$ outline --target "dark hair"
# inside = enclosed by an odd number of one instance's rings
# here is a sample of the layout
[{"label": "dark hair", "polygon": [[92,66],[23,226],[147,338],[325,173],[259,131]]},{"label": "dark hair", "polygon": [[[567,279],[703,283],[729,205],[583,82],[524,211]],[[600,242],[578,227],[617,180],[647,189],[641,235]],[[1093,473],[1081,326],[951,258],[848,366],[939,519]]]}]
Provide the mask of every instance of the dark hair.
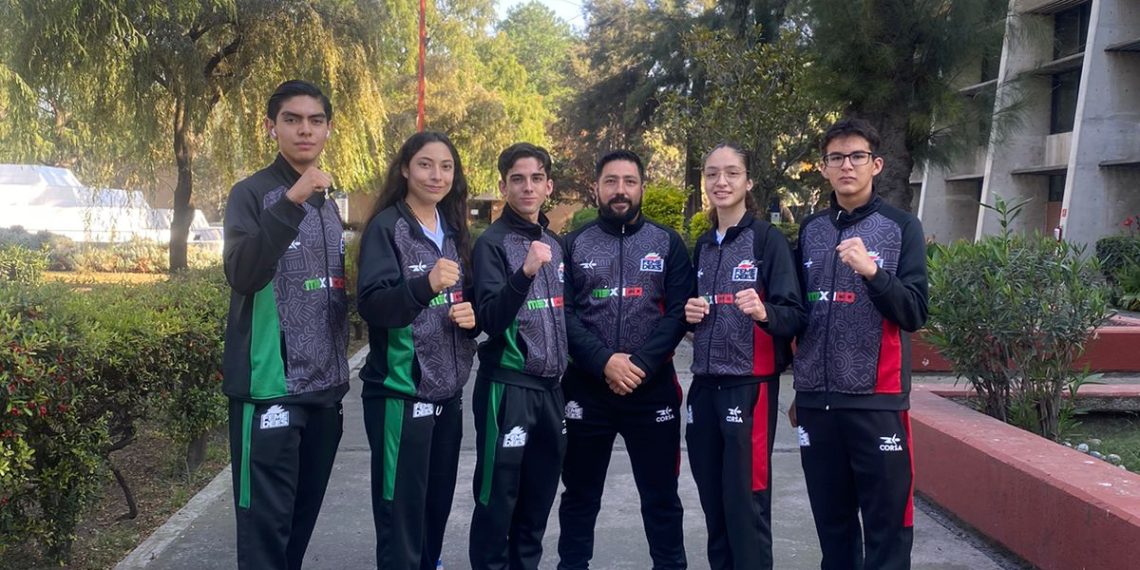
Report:
[{"label": "dark hair", "polygon": [[300,80],[289,80],[279,85],[269,99],[267,105],[267,117],[271,120],[275,121],[282,105],[288,100],[298,96],[308,96],[318,99],[323,106],[327,121],[331,121],[333,117],[332,105],[328,97],[314,84]]},{"label": "dark hair", "polygon": [[824,133],[820,148],[821,154],[826,154],[828,145],[835,139],[850,136],[858,136],[864,139],[869,143],[872,154],[877,154],[880,143],[880,137],[873,125],[867,121],[855,118],[844,118],[835,123]]},{"label": "dark hair", "polygon": [[[702,159],[702,165],[707,162],[713,153],[720,149],[727,148],[735,152],[741,159],[745,166],[747,179],[751,179],[752,168],[751,163],[752,156],[750,152],[737,143],[729,141],[724,141],[713,147]],[[745,194],[745,207],[747,212],[756,212],[758,208],[756,203],[756,199],[750,190]],[[708,217],[714,230],[719,224],[716,208],[713,207],[709,209]]]},{"label": "dark hair", "polygon": [[606,164],[616,161],[626,161],[634,163],[637,167],[641,181],[645,182],[645,169],[642,160],[636,153],[623,149],[608,152],[597,161],[595,169],[595,179],[600,176]]},{"label": "dark hair", "polygon": [[514,164],[519,160],[525,158],[534,158],[539,161],[548,178],[551,176],[552,164],[551,158],[547,150],[541,147],[528,143],[523,142],[514,144],[502,151],[498,158],[498,169],[500,173],[501,179],[505,181],[507,173]]},{"label": "dark hair", "polygon": [[456,249],[463,264],[463,272],[465,281],[469,280],[472,274],[470,262],[471,243],[467,220],[468,183],[464,174],[458,151],[446,135],[439,132],[425,131],[414,134],[405,141],[389,165],[384,185],[378,195],[373,211],[364,227],[367,228],[374,218],[384,210],[405,199],[408,193],[408,180],[403,174],[403,168],[410,166],[412,158],[426,145],[433,142],[443,143],[448,149],[454,161],[454,172],[451,188],[438,205],[442,218],[448,226],[455,230]]}]

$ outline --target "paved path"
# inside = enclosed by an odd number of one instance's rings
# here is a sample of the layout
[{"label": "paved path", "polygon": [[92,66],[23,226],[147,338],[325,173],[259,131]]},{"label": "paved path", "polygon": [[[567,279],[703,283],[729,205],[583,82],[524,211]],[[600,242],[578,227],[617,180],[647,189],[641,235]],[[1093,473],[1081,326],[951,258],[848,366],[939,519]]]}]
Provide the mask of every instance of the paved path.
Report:
[{"label": "paved path", "polygon": [[[363,428],[359,389],[354,367],[352,390],[345,400],[345,430],[323,509],[306,557],[305,568],[347,570],[376,568],[374,557],[374,532],[370,509],[369,450]],[[230,477],[228,469],[170,522],[120,564],[119,569],[192,570],[236,567],[234,520]],[[820,553],[808,504],[795,436],[784,417],[779,424],[773,461],[775,567],[781,569],[819,568]],[[628,459],[619,437],[597,526],[594,569],[645,569],[651,566],[640,518],[639,505]],[[926,570],[996,570],[1010,567],[1010,563],[996,555],[968,533],[920,505],[915,516],[914,568]],[[468,569],[466,550],[472,505],[471,480],[475,462],[473,416],[467,411],[458,484],[442,558],[448,570]],[[686,546],[691,569],[708,568],[705,552],[706,535],[696,490],[683,452],[680,487],[685,512]],[[556,501],[546,535],[543,568],[555,568],[558,528]],[[686,393],[692,377],[687,373],[691,359],[691,346],[683,340],[675,358]],[[780,395],[782,414],[791,398],[790,377],[784,377]],[[470,402],[471,386],[468,382],[465,399]],[[357,367],[362,358],[353,358]]]}]

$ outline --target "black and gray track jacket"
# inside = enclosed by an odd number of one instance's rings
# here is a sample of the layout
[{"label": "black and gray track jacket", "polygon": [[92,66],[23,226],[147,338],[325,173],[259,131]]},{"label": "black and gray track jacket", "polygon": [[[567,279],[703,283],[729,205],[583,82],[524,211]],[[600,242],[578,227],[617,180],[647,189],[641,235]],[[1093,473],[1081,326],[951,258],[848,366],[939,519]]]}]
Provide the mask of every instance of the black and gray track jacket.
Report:
[{"label": "black and gray track jacket", "polygon": [[[800,228],[798,258],[808,308],[808,325],[798,341],[794,371],[797,406],[816,408],[849,408],[891,410],[908,410],[911,379],[910,334],[926,322],[928,301],[925,246],[922,226],[917,218],[882,201],[876,193],[867,204],[849,213],[839,207],[833,193],[831,207],[804,220]],[[838,260],[836,248],[842,240],[858,236],[880,268],[872,280],[865,279]]]},{"label": "black and gray track jacket", "polygon": [[[449,309],[454,304],[470,300],[473,291],[462,284],[468,283],[454,237],[454,229],[446,226],[443,252],[424,233],[419,223],[401,200],[382,211],[370,221],[361,238],[358,284],[358,310],[368,324],[370,352],[359,377],[363,380],[362,397],[396,397],[436,403],[451,399],[460,393],[470,374],[478,329],[465,330],[455,325],[449,317]],[[461,283],[436,294],[431,289],[428,274],[442,256],[461,266]]]},{"label": "black and gray track jacket", "polygon": [[274,163],[233,186],[226,207],[224,223],[224,270],[232,291],[225,339],[223,393],[241,401],[328,405],[340,400],[348,389],[347,332],[347,303],[344,278],[344,244],[341,221],[336,203],[317,193],[302,205],[296,205],[284,196],[300,176],[280,154]]},{"label": "black and gray track jacket", "polygon": [[[722,242],[718,245],[714,227],[699,238],[694,248],[694,265],[697,269],[697,293],[710,304],[710,312],[694,329],[694,355],[692,369],[695,381],[730,382],[753,382],[778,380],[778,376],[791,361],[790,340],[803,329],[805,314],[791,249],[785,237],[772,225],[748,212],[736,226],[729,228]],[[735,294],[747,288],[754,288],[765,305],[768,321],[755,321],[735,306]]]},{"label": "black and gray track jacket", "polygon": [[[563,289],[563,248],[560,238],[546,228],[549,220],[541,213],[538,225],[519,216],[507,205],[500,217],[476,240],[473,250],[474,296],[477,321],[490,338],[478,347],[480,363],[479,377],[518,386],[547,389],[557,383],[566,366],[567,350]],[[532,241],[540,241],[552,247],[552,261],[544,265],[533,278],[527,277],[522,268]]]},{"label": "black and gray track jacket", "polygon": [[[641,216],[634,222],[622,224],[600,218],[569,234],[565,239],[567,258],[565,290],[567,298],[566,314],[571,362],[563,383],[580,383],[595,395],[624,399],[651,397],[660,390],[677,391],[671,355],[687,329],[683,306],[695,293],[692,266],[684,243],[676,232]],[[604,368],[615,351],[630,354],[633,362],[646,373],[645,383],[628,396],[617,396],[604,384]]]}]

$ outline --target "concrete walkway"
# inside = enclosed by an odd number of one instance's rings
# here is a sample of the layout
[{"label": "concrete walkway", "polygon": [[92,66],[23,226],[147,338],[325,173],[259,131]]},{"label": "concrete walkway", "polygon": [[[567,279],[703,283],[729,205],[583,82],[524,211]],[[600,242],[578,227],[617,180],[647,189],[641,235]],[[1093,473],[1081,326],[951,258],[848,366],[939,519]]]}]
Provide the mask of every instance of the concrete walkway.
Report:
[{"label": "concrete walkway", "polygon": [[[364,432],[356,371],[364,358],[360,354],[353,358],[353,388],[345,400],[345,431],[322,512],[306,557],[305,568],[348,570],[376,568],[374,557],[374,532],[370,509],[369,450]],[[189,570],[236,567],[234,518],[230,474],[227,470],[116,568],[122,569]],[[797,440],[785,417],[779,421],[773,463],[775,568],[783,569],[818,569],[820,556],[798,454]],[[640,519],[639,504],[628,459],[619,437],[610,469],[607,490],[597,525],[594,569],[644,569],[652,567]],[[994,570],[1011,567],[1011,562],[981,544],[979,540],[935,512],[931,512],[920,502],[915,515],[914,568],[928,570]],[[448,570],[468,569],[467,554],[469,525],[473,504],[471,480],[475,462],[474,433],[471,413],[467,411],[458,483],[442,559]],[[680,487],[685,512],[686,546],[691,569],[709,568],[705,554],[706,535],[695,486],[683,452]],[[546,535],[543,568],[556,568],[556,547],[559,531],[556,501]],[[676,357],[681,382],[687,393],[690,381],[691,346],[687,340],[679,345]],[[793,396],[788,375],[781,385],[780,406],[782,413]],[[465,398],[470,401],[472,383],[468,383]]]}]

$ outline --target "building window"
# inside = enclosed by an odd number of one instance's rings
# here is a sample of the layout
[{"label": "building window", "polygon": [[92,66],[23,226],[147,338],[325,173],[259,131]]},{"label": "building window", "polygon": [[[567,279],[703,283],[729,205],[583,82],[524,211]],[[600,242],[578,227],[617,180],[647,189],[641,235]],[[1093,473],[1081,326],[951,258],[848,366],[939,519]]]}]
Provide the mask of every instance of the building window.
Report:
[{"label": "building window", "polygon": [[1058,203],[1063,201],[1064,191],[1066,180],[1066,175],[1062,174],[1063,175],[1052,175],[1048,177],[1049,182],[1047,202],[1056,202]]},{"label": "building window", "polygon": [[1052,94],[1050,134],[1070,132],[1074,129],[1077,102],[1081,73],[1080,69],[1057,74],[1052,77]]},{"label": "building window", "polygon": [[1059,12],[1054,17],[1054,58],[1057,59],[1083,52],[1087,41],[1091,10],[1091,2],[1087,2],[1082,5]]}]

